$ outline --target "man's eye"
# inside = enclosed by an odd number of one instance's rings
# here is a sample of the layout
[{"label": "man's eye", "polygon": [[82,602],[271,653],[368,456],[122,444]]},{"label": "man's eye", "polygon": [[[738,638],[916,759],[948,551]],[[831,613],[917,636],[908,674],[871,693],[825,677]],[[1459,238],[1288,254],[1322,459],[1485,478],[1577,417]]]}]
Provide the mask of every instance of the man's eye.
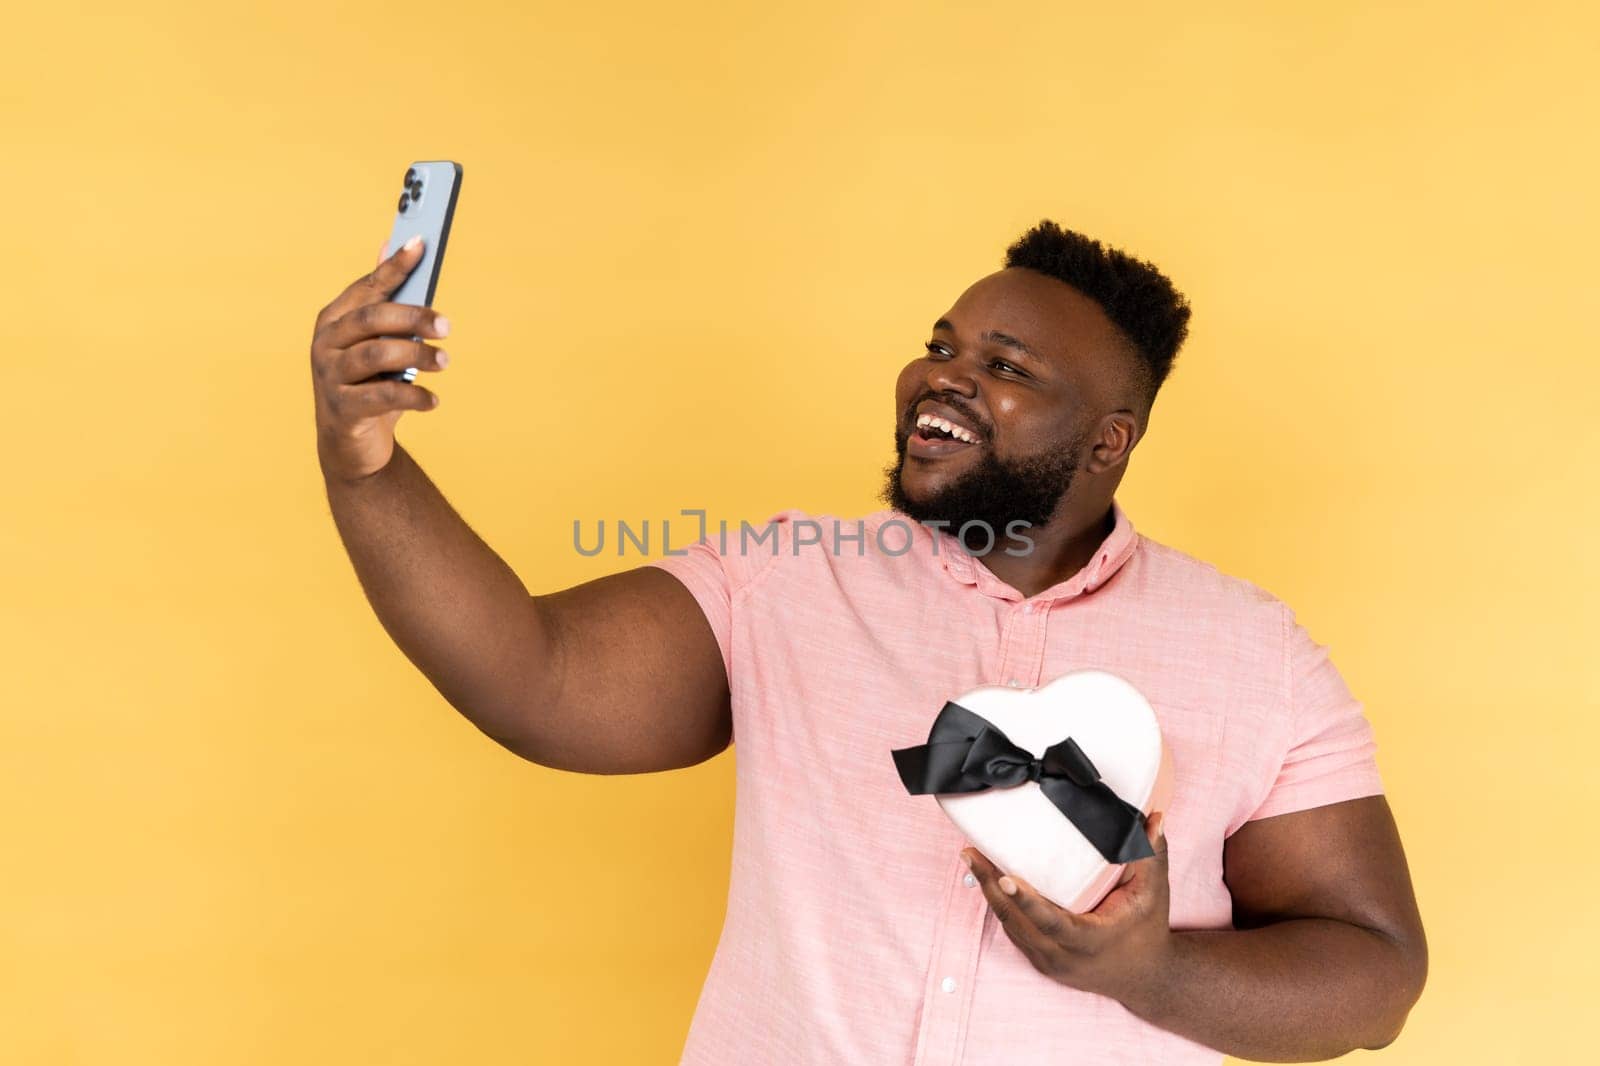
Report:
[{"label": "man's eye", "polygon": [[1021,376],[1025,373],[1003,360],[993,360],[991,365],[1007,372]]},{"label": "man's eye", "polygon": [[934,342],[929,342],[925,344],[925,348],[930,355],[938,355],[947,356],[951,354],[943,346]]}]

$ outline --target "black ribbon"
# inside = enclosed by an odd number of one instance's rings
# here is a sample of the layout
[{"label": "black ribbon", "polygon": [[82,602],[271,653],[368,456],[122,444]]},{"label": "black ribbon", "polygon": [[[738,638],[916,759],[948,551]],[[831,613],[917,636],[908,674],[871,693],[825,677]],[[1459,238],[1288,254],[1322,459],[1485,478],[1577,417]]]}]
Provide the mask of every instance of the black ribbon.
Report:
[{"label": "black ribbon", "polygon": [[954,702],[947,702],[935,719],[926,744],[891,751],[898,771],[909,794],[968,793],[1036,781],[1047,798],[1060,810],[1109,863],[1122,864],[1153,856],[1142,812],[1115,794],[1100,778],[1097,768],[1070,736],[1048,748],[1041,759],[1014,744],[1003,732],[980,716]]}]

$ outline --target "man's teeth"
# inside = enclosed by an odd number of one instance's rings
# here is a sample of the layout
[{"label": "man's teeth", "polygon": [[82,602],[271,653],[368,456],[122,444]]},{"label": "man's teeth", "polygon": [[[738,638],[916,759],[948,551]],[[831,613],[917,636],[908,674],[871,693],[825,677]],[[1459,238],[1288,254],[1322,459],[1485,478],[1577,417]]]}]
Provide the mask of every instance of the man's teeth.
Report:
[{"label": "man's teeth", "polygon": [[978,437],[964,428],[936,416],[924,414],[917,417],[916,428],[923,429],[930,427],[939,429],[964,442],[973,444],[978,443]]}]

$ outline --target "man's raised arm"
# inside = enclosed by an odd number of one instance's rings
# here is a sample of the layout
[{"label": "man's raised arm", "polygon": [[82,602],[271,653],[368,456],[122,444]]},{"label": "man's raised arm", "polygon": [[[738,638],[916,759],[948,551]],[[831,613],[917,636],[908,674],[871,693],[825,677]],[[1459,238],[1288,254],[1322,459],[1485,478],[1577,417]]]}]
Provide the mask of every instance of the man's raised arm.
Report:
[{"label": "man's raised arm", "polygon": [[412,337],[446,337],[449,324],[432,309],[385,301],[420,259],[420,246],[400,249],[347,288],[318,314],[311,349],[319,457],[333,517],[363,589],[388,634],[449,702],[488,736],[525,758],[552,767],[590,773],[637,773],[694,765],[725,749],[732,735],[727,679],[718,644],[694,597],[673,575],[647,565],[548,595],[532,596],[514,572],[461,518],[409,454],[394,441],[394,426],[405,410],[431,411],[438,403],[434,393],[419,385],[373,377],[381,371],[415,367],[435,373],[448,365],[443,351]]}]

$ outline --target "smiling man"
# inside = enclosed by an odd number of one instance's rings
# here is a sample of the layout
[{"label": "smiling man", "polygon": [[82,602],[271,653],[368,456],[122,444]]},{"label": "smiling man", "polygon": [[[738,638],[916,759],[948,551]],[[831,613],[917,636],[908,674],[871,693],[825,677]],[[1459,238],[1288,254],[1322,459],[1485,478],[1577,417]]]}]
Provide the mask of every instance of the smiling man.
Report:
[{"label": "smiling man", "polygon": [[[372,605],[395,641],[458,710],[506,748],[542,765],[595,773],[638,773],[693,765],[736,745],[736,818],[726,923],[682,1055],[685,1064],[1219,1063],[1223,1052],[1264,1061],[1311,1061],[1392,1042],[1424,985],[1427,951],[1397,830],[1382,794],[1371,728],[1326,653],[1272,595],[1136,532],[1114,495],[1187,330],[1188,305],[1156,268],[1046,221],[1010,246],[1003,269],[974,283],[936,320],[924,354],[901,371],[895,392],[895,460],[887,474],[887,509],[850,522],[788,510],[775,518],[770,539],[704,539],[684,553],[560,592],[534,596],[458,516],[392,435],[401,412],[435,405],[423,386],[374,379],[378,371],[446,365],[433,345],[449,328],[435,311],[385,302],[420,256],[404,248],[346,289],[318,315],[311,348],[321,462],[334,519]],[[906,794],[889,751],[921,742],[942,703],[985,683],[1031,688],[1086,667],[1129,679],[1153,706],[1175,763],[1174,798],[1146,827],[1155,856],[1128,864],[1121,883],[1092,912],[1072,915],[993,867],[927,798]]]}]

